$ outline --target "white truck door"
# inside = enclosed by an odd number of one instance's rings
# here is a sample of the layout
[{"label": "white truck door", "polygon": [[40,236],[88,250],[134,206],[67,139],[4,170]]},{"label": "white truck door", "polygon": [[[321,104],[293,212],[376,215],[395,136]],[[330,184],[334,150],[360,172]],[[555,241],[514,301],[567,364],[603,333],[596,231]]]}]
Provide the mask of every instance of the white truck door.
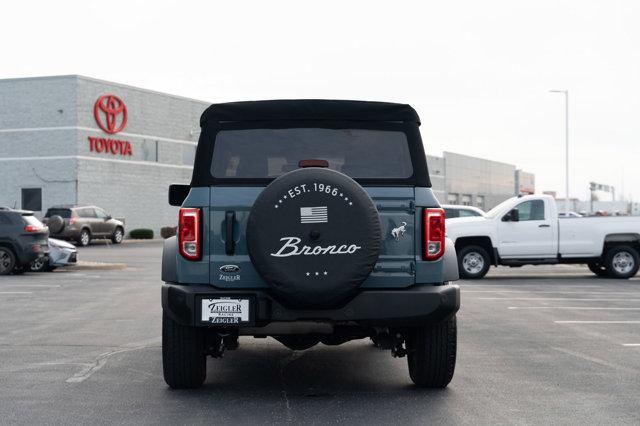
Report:
[{"label": "white truck door", "polygon": [[548,201],[543,199],[528,199],[516,204],[514,208],[518,210],[519,216],[519,221],[504,221],[504,215],[498,223],[498,233],[499,243],[498,250],[501,257],[508,258],[553,258],[557,256],[557,218],[552,216],[553,209],[548,205]]}]

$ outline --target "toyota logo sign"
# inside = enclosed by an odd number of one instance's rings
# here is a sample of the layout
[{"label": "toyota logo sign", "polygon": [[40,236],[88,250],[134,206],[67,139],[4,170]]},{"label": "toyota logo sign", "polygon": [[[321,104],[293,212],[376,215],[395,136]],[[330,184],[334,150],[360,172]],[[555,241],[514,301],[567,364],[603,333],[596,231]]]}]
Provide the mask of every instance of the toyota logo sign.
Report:
[{"label": "toyota logo sign", "polygon": [[107,133],[114,134],[123,130],[126,126],[128,117],[126,105],[118,96],[111,94],[107,94],[99,97],[95,103],[94,108],[94,115],[96,122],[101,129]]}]

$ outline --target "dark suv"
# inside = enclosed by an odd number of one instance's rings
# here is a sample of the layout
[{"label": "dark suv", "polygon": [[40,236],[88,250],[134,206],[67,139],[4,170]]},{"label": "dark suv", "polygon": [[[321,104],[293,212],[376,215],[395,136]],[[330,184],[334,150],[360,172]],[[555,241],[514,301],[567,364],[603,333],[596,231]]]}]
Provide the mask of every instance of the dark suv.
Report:
[{"label": "dark suv", "polygon": [[206,378],[206,356],[220,357],[226,349],[238,349],[238,336],[272,337],[293,350],[305,350],[317,344],[337,345],[356,339],[371,338],[378,347],[389,349],[394,356],[407,356],[410,377],[418,386],[443,388],[452,380],[456,359],[456,315],[460,302],[459,287],[451,282],[458,279],[456,249],[445,236],[445,215],[432,191],[416,112],[408,105],[374,102],[303,100],[228,103],[213,105],[203,113],[191,185],[171,185],[169,192],[169,204],[180,206],[178,236],[165,240],[162,263],[163,363],[165,381],[173,388],[198,387]]},{"label": "dark suv", "polygon": [[49,231],[30,211],[7,209],[0,209],[0,275],[6,275],[12,273],[19,273],[24,272],[33,261],[40,257],[44,257],[48,251],[48,237]]},{"label": "dark suv", "polygon": [[43,220],[49,227],[51,233],[51,237],[76,241],[79,246],[86,246],[95,238],[106,238],[111,239],[113,243],[117,244],[121,243],[124,237],[124,222],[113,218],[102,209],[95,206],[55,206],[48,209]]}]

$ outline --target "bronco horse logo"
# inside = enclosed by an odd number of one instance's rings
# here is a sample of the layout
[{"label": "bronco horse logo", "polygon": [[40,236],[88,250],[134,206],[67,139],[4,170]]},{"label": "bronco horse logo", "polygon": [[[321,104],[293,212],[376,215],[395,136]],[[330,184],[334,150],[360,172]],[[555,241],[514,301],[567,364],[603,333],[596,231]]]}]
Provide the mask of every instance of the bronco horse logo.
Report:
[{"label": "bronco horse logo", "polygon": [[397,241],[399,241],[404,235],[406,231],[406,227],[407,223],[403,221],[400,226],[392,229],[391,234],[393,238]]}]

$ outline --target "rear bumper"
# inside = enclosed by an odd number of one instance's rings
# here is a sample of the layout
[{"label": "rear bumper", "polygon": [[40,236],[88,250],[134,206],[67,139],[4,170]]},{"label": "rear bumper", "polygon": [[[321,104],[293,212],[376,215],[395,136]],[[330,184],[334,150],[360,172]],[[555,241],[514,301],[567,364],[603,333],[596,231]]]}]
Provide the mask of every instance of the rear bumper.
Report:
[{"label": "rear bumper", "polygon": [[253,302],[253,325],[260,327],[273,322],[289,322],[313,320],[341,323],[356,323],[363,326],[413,326],[439,322],[456,313],[460,306],[460,288],[452,284],[436,286],[432,285],[416,285],[410,288],[394,290],[364,290],[341,308],[328,310],[298,310],[285,307],[265,291],[255,290],[238,290],[232,291],[222,290],[206,285],[181,285],[164,283],[162,287],[162,308],[173,320],[185,325],[206,327],[211,325],[199,321],[201,313],[198,301],[203,298],[230,297],[247,297]]}]

